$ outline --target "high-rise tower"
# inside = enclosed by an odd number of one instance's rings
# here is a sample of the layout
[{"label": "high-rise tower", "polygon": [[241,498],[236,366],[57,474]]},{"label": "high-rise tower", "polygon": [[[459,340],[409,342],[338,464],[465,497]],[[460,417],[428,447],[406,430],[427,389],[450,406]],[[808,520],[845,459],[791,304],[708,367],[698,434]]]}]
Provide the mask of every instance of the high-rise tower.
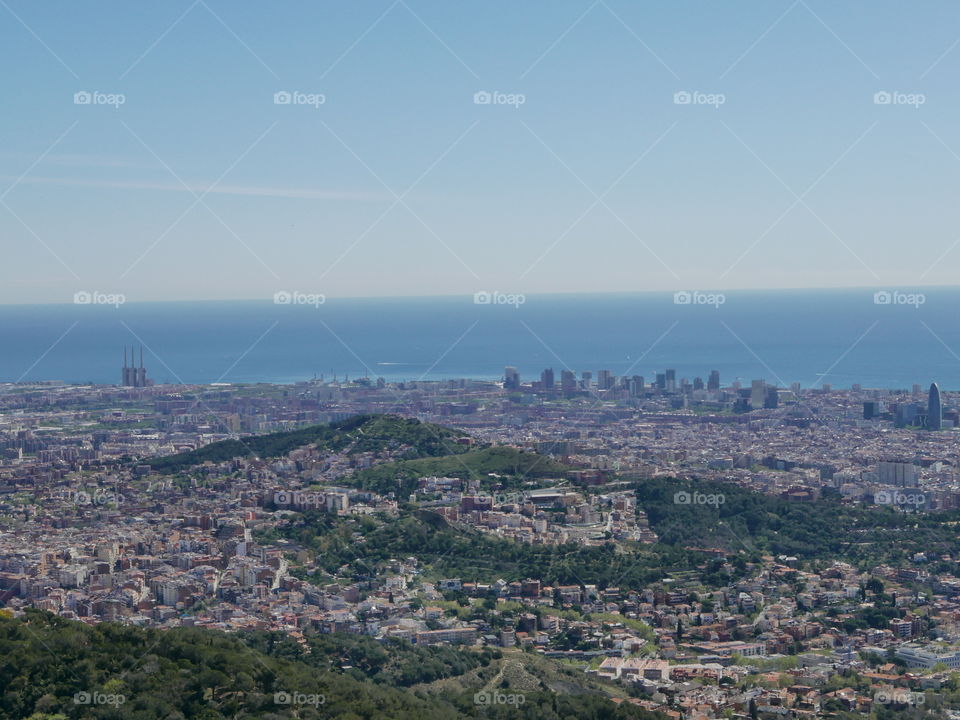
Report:
[{"label": "high-rise tower", "polygon": [[551,368],[547,368],[542,371],[541,376],[541,382],[544,389],[550,390],[554,388],[555,380],[554,370]]},{"label": "high-rise tower", "polygon": [[931,430],[941,430],[943,422],[942,413],[942,404],[940,392],[938,385],[934,382],[930,386],[928,399],[927,428]]},{"label": "high-rise tower", "polygon": [[597,380],[598,388],[604,390],[613,388],[614,384],[614,374],[609,370],[599,370]]},{"label": "high-rise tower", "polygon": [[713,369],[710,374],[709,379],[707,385],[707,389],[711,391],[716,391],[720,389],[720,378],[719,371]]}]

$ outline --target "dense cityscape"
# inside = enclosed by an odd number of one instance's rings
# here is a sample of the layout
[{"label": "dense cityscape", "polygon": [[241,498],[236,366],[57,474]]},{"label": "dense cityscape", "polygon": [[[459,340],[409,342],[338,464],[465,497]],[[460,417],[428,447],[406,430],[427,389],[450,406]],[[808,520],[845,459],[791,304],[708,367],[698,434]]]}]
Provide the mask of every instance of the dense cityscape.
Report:
[{"label": "dense cityscape", "polygon": [[0,0],[4,100],[0,130],[0,720],[960,720],[960,251],[953,191],[960,178],[960,3],[797,0],[638,2],[629,0],[331,1],[167,0],[163,2]]},{"label": "dense cityscape", "polygon": [[[634,376],[546,369],[532,382],[508,366],[500,383],[465,380],[388,383],[371,377],[280,385],[155,385],[125,351],[120,385],[112,386],[35,383],[0,385],[0,601],[13,618],[35,609],[92,625],[107,621],[147,628],[187,627],[280,633],[308,649],[311,636],[350,634],[426,647],[497,648],[506,653],[538,654],[603,684],[614,701],[680,718],[821,716],[829,711],[868,714],[879,709],[950,713],[960,661],[960,579],[955,551],[925,541],[857,552],[789,554],[723,518],[741,496],[759,495],[782,506],[886,513],[897,532],[917,526],[912,518],[944,518],[951,547],[960,494],[956,396],[933,385],[902,390],[779,387],[761,380],[723,384],[717,372],[689,380],[667,369],[650,381]],[[545,554],[559,549],[639,557],[669,545],[688,555],[644,574],[593,577],[589,564],[537,575],[526,565],[498,567],[480,558],[453,561],[404,541],[382,544],[381,532],[428,514],[446,533]],[[443,432],[441,450],[420,461],[423,440],[405,436],[409,423]],[[696,510],[697,532],[677,534],[668,516]],[[335,439],[282,443],[320,425]],[[264,457],[249,441],[278,438],[282,448]],[[333,541],[345,533],[354,539],[345,548]]]}]

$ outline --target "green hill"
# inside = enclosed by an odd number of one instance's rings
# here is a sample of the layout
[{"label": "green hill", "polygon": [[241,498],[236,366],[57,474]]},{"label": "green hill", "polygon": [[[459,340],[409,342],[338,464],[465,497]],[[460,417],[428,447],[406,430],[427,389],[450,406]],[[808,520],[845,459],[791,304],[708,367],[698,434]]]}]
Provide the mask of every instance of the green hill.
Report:
[{"label": "green hill", "polygon": [[[146,630],[109,623],[90,626],[37,611],[27,611],[22,618],[0,617],[0,717],[16,720],[57,720],[97,718],[123,720],[186,720],[324,718],[347,720],[376,719],[537,718],[556,720],[575,717],[590,720],[652,720],[658,716],[625,705],[617,706],[601,695],[562,695],[532,687],[522,705],[478,705],[470,688],[449,690],[427,696],[394,686],[398,673],[386,674],[377,682],[368,671],[340,667],[354,658],[390,668],[398,660],[411,665],[410,681],[462,674],[490,664],[495,656],[488,651],[400,648],[383,647],[366,637],[357,640],[362,650],[353,653],[351,642],[320,637],[308,655],[288,638],[252,634],[245,643],[243,636],[192,628]],[[417,664],[421,661],[433,671],[422,671]]]},{"label": "green hill", "polygon": [[386,463],[362,471],[352,476],[351,483],[359,487],[381,493],[397,491],[399,484],[401,493],[406,494],[413,491],[419,478],[430,476],[472,478],[482,480],[484,489],[492,485],[491,472],[501,476],[498,481],[502,487],[515,487],[524,479],[563,478],[570,469],[546,456],[506,446],[492,446],[463,453],[438,457],[430,457]]},{"label": "green hill", "polygon": [[590,547],[576,544],[554,545],[528,544],[500,538],[461,527],[451,527],[442,517],[427,511],[402,511],[398,517],[386,516],[339,517],[326,513],[306,512],[280,527],[257,536],[258,541],[268,544],[284,538],[311,551],[318,569],[330,575],[336,572],[358,580],[370,576],[376,568],[393,558],[415,555],[421,562],[426,578],[461,577],[465,580],[491,582],[501,578],[509,581],[535,577],[547,584],[593,583],[603,588],[613,585],[640,587],[661,580],[673,571],[699,567],[709,559],[705,554],[659,544],[639,546],[624,550],[608,545]]},{"label": "green hill", "polygon": [[[887,563],[909,565],[913,553],[924,552],[930,557],[956,553],[956,527],[960,518],[959,511],[906,513],[888,507],[842,503],[839,497],[825,497],[812,502],[797,502],[720,482],[697,482],[655,478],[635,484],[638,506],[646,511],[651,526],[666,545],[723,548],[734,553],[792,555],[804,560],[843,559],[866,566]],[[722,503],[677,502],[676,493],[688,493],[681,500],[700,492],[702,497],[724,498]],[[960,568],[951,562],[950,572]]]},{"label": "green hill", "polygon": [[293,430],[218,442],[190,451],[146,461],[155,471],[168,474],[178,472],[205,462],[219,463],[242,457],[274,458],[282,456],[298,448],[310,445],[336,452],[347,450],[351,453],[373,452],[409,445],[412,457],[448,455],[464,452],[469,448],[456,442],[464,433],[448,428],[391,415],[359,415],[348,419],[324,425],[317,425]]}]

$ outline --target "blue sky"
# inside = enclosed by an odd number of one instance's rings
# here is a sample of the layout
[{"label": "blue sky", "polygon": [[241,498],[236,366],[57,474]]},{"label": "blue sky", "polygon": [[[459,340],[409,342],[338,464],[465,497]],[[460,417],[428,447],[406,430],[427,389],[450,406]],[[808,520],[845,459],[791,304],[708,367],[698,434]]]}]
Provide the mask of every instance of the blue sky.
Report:
[{"label": "blue sky", "polygon": [[[954,82],[960,65],[960,6],[947,2],[627,2],[623,0],[441,2],[437,0],[260,3],[188,0],[146,4],[4,0],[0,4],[0,58],[3,62],[0,162],[0,303],[68,302],[77,290],[123,293],[130,300],[268,298],[280,288],[342,296],[448,295],[485,289],[524,293],[788,287],[911,287],[955,283],[960,256],[956,187],[960,176],[960,106]],[[275,104],[275,92],[323,95],[323,104]],[[498,92],[503,103],[475,104],[475,92]],[[74,102],[77,92],[99,93],[89,105]],[[676,103],[676,93],[690,93],[691,103]]]}]

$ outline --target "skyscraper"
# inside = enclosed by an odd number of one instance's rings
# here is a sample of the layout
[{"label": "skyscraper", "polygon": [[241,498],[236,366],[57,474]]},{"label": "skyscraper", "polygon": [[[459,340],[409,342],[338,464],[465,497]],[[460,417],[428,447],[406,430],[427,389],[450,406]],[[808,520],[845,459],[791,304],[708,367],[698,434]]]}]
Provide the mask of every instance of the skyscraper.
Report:
[{"label": "skyscraper", "polygon": [[930,385],[928,400],[927,428],[931,430],[941,430],[943,423],[941,394],[938,386],[935,382]]},{"label": "skyscraper", "polygon": [[506,366],[504,372],[504,389],[518,389],[520,386],[520,378],[516,367],[510,366]]},{"label": "skyscraper", "polygon": [[541,376],[541,382],[544,389],[553,389],[555,384],[555,380],[554,371],[552,368],[547,368],[542,371]]},{"label": "skyscraper", "polygon": [[775,386],[766,386],[766,394],[764,402],[764,408],[769,409],[776,409],[779,405],[779,392]]},{"label": "skyscraper", "polygon": [[709,377],[707,384],[707,389],[711,391],[716,391],[720,389],[720,378],[719,371],[715,370],[712,370]]},{"label": "skyscraper", "polygon": [[610,370],[599,370],[597,378],[598,388],[602,390],[611,389],[614,385],[614,376]]}]

